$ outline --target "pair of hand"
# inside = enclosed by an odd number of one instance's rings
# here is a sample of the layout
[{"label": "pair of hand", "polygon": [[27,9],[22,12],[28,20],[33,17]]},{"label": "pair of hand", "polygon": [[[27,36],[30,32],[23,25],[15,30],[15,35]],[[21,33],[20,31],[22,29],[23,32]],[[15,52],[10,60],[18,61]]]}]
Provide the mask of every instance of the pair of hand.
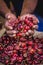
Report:
[{"label": "pair of hand", "polygon": [[[11,36],[13,37],[15,35],[13,34],[17,32],[13,30],[13,25],[14,27],[15,23],[18,23],[18,20],[16,16],[12,14],[8,13],[6,16],[7,19],[5,23],[5,27],[7,28],[7,33]],[[31,14],[26,14],[22,16],[20,16],[21,21],[22,20],[24,20],[26,16],[28,17],[32,17],[33,18],[33,22],[36,24],[39,22],[36,16]]]}]

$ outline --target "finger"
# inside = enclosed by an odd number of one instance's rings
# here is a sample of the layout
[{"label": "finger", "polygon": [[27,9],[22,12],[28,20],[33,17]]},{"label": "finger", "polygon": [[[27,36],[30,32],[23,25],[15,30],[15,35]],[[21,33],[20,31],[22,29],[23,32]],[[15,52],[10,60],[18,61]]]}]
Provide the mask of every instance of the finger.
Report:
[{"label": "finger", "polygon": [[24,20],[25,18],[25,16],[21,16],[20,19],[20,20]]},{"label": "finger", "polygon": [[10,19],[9,22],[10,27],[11,26],[15,26],[15,24],[17,24],[19,22],[18,19]]},{"label": "finger", "polygon": [[12,30],[8,30],[7,33],[10,34],[15,34],[19,31]]},{"label": "finger", "polygon": [[7,21],[5,24],[6,29],[13,29],[12,25],[11,27],[10,25]]},{"label": "finger", "polygon": [[16,34],[9,34],[10,37],[16,37]]},{"label": "finger", "polygon": [[29,35],[30,34],[34,34],[34,31],[30,30],[28,30]]},{"label": "finger", "polygon": [[10,30],[12,30],[14,28],[10,26],[5,27]]},{"label": "finger", "polygon": [[8,29],[13,29],[12,25],[13,27],[14,25],[14,23],[10,20],[9,20],[5,22],[5,27]]},{"label": "finger", "polygon": [[31,16],[33,19],[33,23],[35,24],[39,23],[39,22],[38,18],[34,15],[31,15]]},{"label": "finger", "polygon": [[37,29],[36,30],[38,29],[38,25],[33,25],[33,29]]}]

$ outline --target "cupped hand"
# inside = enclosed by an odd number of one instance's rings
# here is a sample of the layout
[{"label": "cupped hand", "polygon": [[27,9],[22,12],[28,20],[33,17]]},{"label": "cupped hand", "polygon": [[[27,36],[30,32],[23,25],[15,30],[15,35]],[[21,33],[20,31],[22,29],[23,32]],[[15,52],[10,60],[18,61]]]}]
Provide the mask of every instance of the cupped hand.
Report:
[{"label": "cupped hand", "polygon": [[12,35],[16,32],[13,30],[13,26],[17,24],[15,23],[18,23],[18,19],[17,18],[14,14],[10,13],[9,12],[6,16],[6,19],[5,26],[7,34],[11,35],[9,36],[14,36]]},{"label": "cupped hand", "polygon": [[22,20],[24,20],[26,16],[27,17],[31,17],[33,20],[34,25],[35,24],[39,23],[39,21],[37,17],[35,15],[31,14],[27,14],[23,15],[19,18]]}]

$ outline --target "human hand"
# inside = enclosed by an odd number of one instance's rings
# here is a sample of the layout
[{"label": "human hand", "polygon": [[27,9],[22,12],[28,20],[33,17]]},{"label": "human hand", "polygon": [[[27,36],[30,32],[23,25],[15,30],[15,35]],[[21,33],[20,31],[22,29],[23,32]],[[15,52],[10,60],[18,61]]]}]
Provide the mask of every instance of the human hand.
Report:
[{"label": "human hand", "polygon": [[38,18],[34,15],[30,14],[26,14],[24,15],[23,15],[19,18],[22,20],[24,20],[26,16],[27,17],[31,17],[33,20],[34,25],[35,24],[33,27],[35,27],[36,30],[38,27],[38,25],[37,25],[39,22]]},{"label": "human hand", "polygon": [[[24,14],[26,15],[22,15],[20,18],[21,20],[25,20],[25,23],[31,27],[32,26],[33,33],[34,32],[36,32],[34,31],[38,29],[38,25],[39,21],[37,17],[35,15],[29,14]],[[32,34],[31,28],[29,32],[31,31]]]},{"label": "human hand", "polygon": [[7,34],[9,34],[10,36],[14,36],[13,35],[16,31],[13,30],[13,26],[16,25],[16,24],[18,21],[15,15],[11,13],[7,13],[9,14],[6,14],[6,17],[5,15],[6,19],[5,26]]}]

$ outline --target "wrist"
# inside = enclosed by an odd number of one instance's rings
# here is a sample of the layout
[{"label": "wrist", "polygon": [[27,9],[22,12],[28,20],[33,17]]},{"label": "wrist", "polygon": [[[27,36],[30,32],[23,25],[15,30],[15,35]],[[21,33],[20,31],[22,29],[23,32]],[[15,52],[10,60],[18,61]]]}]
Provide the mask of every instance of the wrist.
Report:
[{"label": "wrist", "polygon": [[28,9],[23,9],[21,13],[21,16],[26,14],[30,14],[29,13]]}]

